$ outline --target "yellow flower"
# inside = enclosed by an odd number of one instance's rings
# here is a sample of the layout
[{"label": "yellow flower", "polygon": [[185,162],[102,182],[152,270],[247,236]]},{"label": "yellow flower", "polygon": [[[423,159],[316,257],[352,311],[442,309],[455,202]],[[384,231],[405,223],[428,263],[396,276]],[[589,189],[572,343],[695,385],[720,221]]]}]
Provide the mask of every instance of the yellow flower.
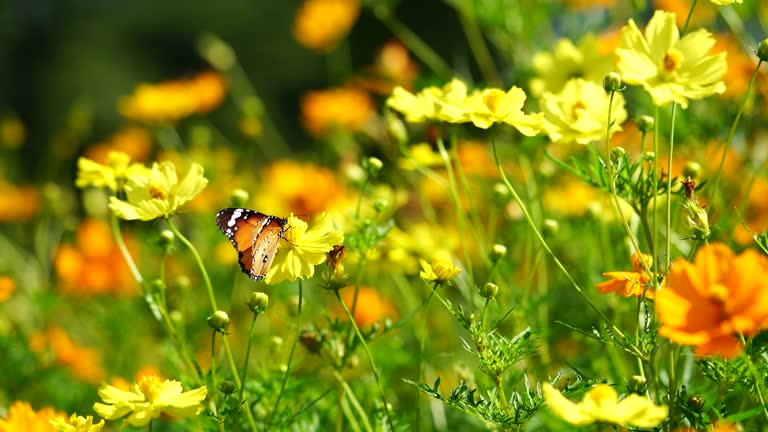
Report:
[{"label": "yellow flower", "polygon": [[296,15],[293,27],[293,34],[297,41],[308,48],[320,51],[331,51],[337,43],[350,29],[358,18],[360,6],[358,0],[306,0],[302,5]]},{"label": "yellow flower", "polygon": [[298,278],[308,278],[314,275],[314,266],[320,264],[326,260],[327,254],[335,246],[343,243],[343,232],[335,228],[331,216],[324,212],[318,218],[312,227],[308,229],[308,224],[292,214],[287,220],[285,231],[279,246],[279,252],[275,257],[270,269],[265,279],[266,284],[275,284],[284,280],[294,281]]},{"label": "yellow flower", "polygon": [[69,420],[64,417],[60,417],[54,420],[51,420],[50,423],[56,431],[61,432],[100,432],[104,425],[104,419],[94,425],[92,416],[83,417],[73,413]]},{"label": "yellow flower", "polygon": [[540,96],[546,92],[557,93],[562,90],[566,83],[572,78],[581,77],[588,81],[600,81],[605,75],[613,70],[615,61],[613,56],[600,49],[600,42],[594,35],[588,34],[578,41],[578,46],[568,39],[559,40],[552,53],[546,52],[537,52],[532,59],[532,66],[537,76],[530,81],[531,95]]},{"label": "yellow flower", "polygon": [[6,419],[0,419],[0,432],[47,432],[56,430],[48,423],[59,416],[63,416],[65,413],[60,413],[49,407],[44,408],[37,412],[34,411],[28,402],[16,401],[11,405]]},{"label": "yellow flower", "polygon": [[437,87],[428,87],[415,94],[412,93],[402,87],[398,86],[393,89],[392,95],[386,101],[387,106],[403,114],[407,122],[414,123],[421,123],[429,121],[433,121],[437,119],[436,110],[436,102],[438,98],[442,97],[443,93],[441,89]]},{"label": "yellow flower", "polygon": [[[558,94],[546,93],[542,96],[541,107],[544,114],[544,129],[552,141],[558,143],[564,143],[575,142],[581,144],[585,144],[605,138],[607,126],[610,97],[600,84],[579,78],[568,81],[562,91]],[[624,107],[625,103],[623,94],[616,92],[611,107],[611,133],[621,130],[621,125],[627,118],[627,113]]]},{"label": "yellow flower", "polygon": [[533,136],[539,133],[543,124],[543,114],[539,113],[531,115],[523,114],[522,109],[526,96],[523,90],[517,87],[512,87],[509,91],[505,92],[499,89],[486,89],[480,92],[475,92],[465,100],[465,110],[470,121],[478,128],[487,129],[495,123],[504,123],[514,126],[518,131],[527,136]]},{"label": "yellow flower", "polygon": [[712,3],[718,5],[722,6],[723,5],[729,5],[734,3],[738,3],[739,4],[743,3],[743,0],[711,0]]},{"label": "yellow flower", "polygon": [[420,277],[426,281],[431,282],[435,282],[439,284],[443,284],[455,278],[461,271],[461,269],[453,264],[450,260],[434,257],[431,264],[421,258],[419,261],[423,269],[420,273]]},{"label": "yellow flower", "polygon": [[650,94],[655,105],[660,107],[674,101],[687,109],[688,99],[697,99],[725,92],[725,85],[722,80],[727,68],[724,52],[716,55],[708,55],[716,41],[705,28],[690,33],[681,38],[675,22],[675,14],[663,11],[656,11],[647,26],[644,37],[632,19],[622,30],[622,48],[615,50],[619,60],[617,65],[624,82],[633,85],[642,85]]},{"label": "yellow flower", "polygon": [[120,152],[110,152],[107,157],[107,164],[103,165],[92,160],[82,157],[78,159],[78,171],[75,183],[76,187],[83,188],[91,186],[96,187],[106,187],[115,192],[122,189],[129,177],[136,175],[146,175],[149,170],[144,165],[137,163],[130,163],[130,155]]},{"label": "yellow flower", "polygon": [[127,202],[111,196],[109,206],[118,217],[127,220],[133,220],[137,219],[147,221],[162,217],[170,217],[183,205],[198,195],[207,185],[208,181],[203,175],[203,167],[198,164],[193,163],[185,177],[179,182],[174,164],[168,161],[155,163],[150,171],[145,174],[136,174],[129,177],[125,187]]},{"label": "yellow flower", "polygon": [[124,391],[104,383],[98,388],[98,393],[105,403],[95,403],[93,409],[102,417],[108,420],[115,420],[131,413],[126,421],[132,426],[141,427],[145,426],[153,419],[157,418],[164,413],[177,417],[185,417],[199,414],[203,409],[202,402],[208,393],[205,386],[182,393],[182,386],[178,381],[166,380],[162,382],[157,377],[147,376],[140,381],[132,385],[130,391]]},{"label": "yellow flower", "polygon": [[544,383],[542,388],[546,402],[552,411],[559,417],[571,424],[578,426],[591,424],[598,421],[620,425],[627,425],[642,428],[653,428],[659,425],[667,418],[668,412],[667,405],[657,406],[647,398],[636,394],[631,394],[619,401],[618,395],[612,387],[606,384],[598,384],[588,391],[581,402],[577,404],[570,401],[548,383]]}]

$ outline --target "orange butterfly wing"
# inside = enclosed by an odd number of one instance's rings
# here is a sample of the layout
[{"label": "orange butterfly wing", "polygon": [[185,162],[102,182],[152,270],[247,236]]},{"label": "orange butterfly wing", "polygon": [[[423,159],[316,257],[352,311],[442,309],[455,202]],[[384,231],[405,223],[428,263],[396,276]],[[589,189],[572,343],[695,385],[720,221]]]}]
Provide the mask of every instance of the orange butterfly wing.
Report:
[{"label": "orange butterfly wing", "polygon": [[217,226],[231,242],[238,252],[240,265],[243,272],[249,275],[253,280],[260,280],[265,277],[278,250],[279,242],[283,235],[285,230],[286,219],[267,215],[248,209],[228,208],[220,211],[216,217]]}]

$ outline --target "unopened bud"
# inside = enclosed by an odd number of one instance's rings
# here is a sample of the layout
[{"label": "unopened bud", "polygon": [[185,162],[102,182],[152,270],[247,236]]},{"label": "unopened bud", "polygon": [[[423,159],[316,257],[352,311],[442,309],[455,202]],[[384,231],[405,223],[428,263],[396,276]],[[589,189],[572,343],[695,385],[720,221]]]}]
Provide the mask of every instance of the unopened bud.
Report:
[{"label": "unopened bud", "polygon": [[505,256],[507,253],[507,247],[501,244],[494,244],[491,249],[490,256],[491,261],[495,263]]},{"label": "unopened bud", "polygon": [[247,299],[246,303],[251,311],[257,314],[263,313],[267,308],[269,303],[269,299],[268,295],[262,292],[253,291]]},{"label": "unopened bud", "polygon": [[237,391],[237,386],[232,382],[228,380],[225,380],[220,383],[218,387],[219,387],[219,389],[223,394],[228,395],[234,393],[236,389]]},{"label": "unopened bud", "polygon": [[618,147],[613,147],[611,150],[611,156],[615,159],[617,159],[625,156],[626,152],[626,151],[623,147],[617,146]]},{"label": "unopened bud", "polygon": [[650,162],[651,162],[655,161],[656,157],[655,153],[650,151],[645,153],[644,153],[642,157],[645,161]]},{"label": "unopened bud", "polygon": [[502,183],[495,183],[493,186],[493,194],[494,198],[498,203],[505,204],[509,201],[510,197],[510,192],[506,185]]},{"label": "unopened bud", "polygon": [[550,237],[556,235],[559,230],[559,224],[556,220],[552,219],[545,219],[542,224],[542,235],[546,237]]},{"label": "unopened bud", "polygon": [[246,207],[249,202],[250,198],[249,192],[243,189],[238,188],[233,191],[230,195],[230,201],[233,207],[241,208]]},{"label": "unopened bud", "polygon": [[604,76],[603,83],[603,87],[608,91],[613,92],[620,91],[622,88],[621,76],[615,72],[611,72]]},{"label": "unopened bud", "polygon": [[637,394],[642,395],[646,393],[648,389],[648,384],[646,378],[642,376],[638,375],[633,375],[627,382],[627,388],[629,393],[633,393]]},{"label": "unopened bud", "polygon": [[377,177],[380,173],[383,168],[383,162],[379,159],[375,157],[370,157],[365,159],[362,164],[363,168],[370,177]]},{"label": "unopened bud", "polygon": [[702,240],[706,239],[710,236],[711,232],[708,220],[708,215],[705,209],[701,208],[696,200],[687,199],[682,209],[681,216],[683,224],[692,234],[693,238]]},{"label": "unopened bud", "polygon": [[758,48],[756,52],[758,57],[761,61],[768,61],[768,39],[764,39],[758,46]]},{"label": "unopened bud", "polygon": [[220,310],[218,310],[208,317],[207,321],[209,326],[216,331],[222,333],[226,333],[227,327],[229,326],[230,320],[227,313]]},{"label": "unopened bud", "polygon": [[651,116],[647,115],[643,115],[637,120],[637,125],[639,130],[644,133],[648,133],[654,130],[655,124],[655,119]]},{"label": "unopened bud", "polygon": [[683,169],[683,177],[689,178],[694,180],[701,174],[702,168],[698,162],[694,161],[688,161],[685,165]]},{"label": "unopened bud", "polygon": [[175,240],[175,235],[172,231],[168,230],[161,230],[159,237],[158,242],[161,248],[166,252],[172,247]]},{"label": "unopened bud", "polygon": [[497,296],[499,291],[499,287],[496,284],[488,282],[479,290],[481,296],[488,299],[493,299]]},{"label": "unopened bud", "polygon": [[703,397],[699,395],[694,395],[689,397],[686,403],[689,408],[693,411],[697,413],[701,413],[705,402]]}]

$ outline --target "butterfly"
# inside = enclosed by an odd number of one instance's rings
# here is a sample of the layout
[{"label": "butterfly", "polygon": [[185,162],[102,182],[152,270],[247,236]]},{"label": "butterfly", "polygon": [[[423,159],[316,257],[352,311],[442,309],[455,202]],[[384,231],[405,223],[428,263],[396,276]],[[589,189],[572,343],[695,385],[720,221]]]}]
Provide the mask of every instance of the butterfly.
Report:
[{"label": "butterfly", "polygon": [[278,251],[278,245],[285,232],[287,219],[268,215],[253,210],[238,208],[225,208],[216,214],[216,223],[219,229],[230,241],[238,252],[240,268],[253,280],[261,280],[265,278]]}]

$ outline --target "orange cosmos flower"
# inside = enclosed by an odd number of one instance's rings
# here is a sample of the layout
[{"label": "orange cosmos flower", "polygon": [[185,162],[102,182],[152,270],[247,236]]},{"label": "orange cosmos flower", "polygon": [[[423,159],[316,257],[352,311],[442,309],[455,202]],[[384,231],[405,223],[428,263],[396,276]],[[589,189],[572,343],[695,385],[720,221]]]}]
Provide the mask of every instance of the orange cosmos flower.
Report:
[{"label": "orange cosmos flower", "polygon": [[323,137],[336,128],[350,132],[360,131],[374,113],[374,104],[369,94],[362,90],[351,87],[340,87],[326,90],[311,91],[302,96],[301,101],[302,122],[305,128],[313,135],[317,137]]},{"label": "orange cosmos flower", "polygon": [[55,363],[67,368],[77,377],[88,383],[96,384],[103,380],[105,376],[105,372],[102,367],[100,355],[97,350],[79,346],[74,342],[64,330],[58,327],[50,327],[44,332],[34,334],[30,339],[30,346],[33,351],[40,353],[48,351],[52,352]]},{"label": "orange cosmos flower", "polygon": [[0,303],[4,302],[9,299],[14,292],[16,288],[16,284],[13,278],[6,276],[0,276]]},{"label": "orange cosmos flower", "polygon": [[37,214],[41,206],[41,200],[39,190],[32,186],[19,186],[5,182],[0,179],[0,222],[4,222],[25,221]]},{"label": "orange cosmos flower", "polygon": [[226,84],[219,74],[212,72],[205,72],[187,80],[167,81],[155,84],[141,84],[135,89],[133,94],[120,99],[118,106],[120,113],[127,118],[138,121],[155,122],[173,122],[190,115],[207,113],[219,105],[226,94]]},{"label": "orange cosmos flower", "polygon": [[323,52],[331,51],[342,37],[349,31],[358,17],[360,8],[358,0],[306,0],[297,12],[293,27],[293,34],[297,41],[308,48]]},{"label": "orange cosmos flower", "polygon": [[129,155],[131,161],[146,161],[150,153],[152,144],[152,140],[151,136],[147,130],[141,127],[135,126],[130,126],[120,130],[106,140],[95,144],[87,149],[84,155],[87,158],[104,165],[108,165],[108,156],[110,152],[120,152]]},{"label": "orange cosmos flower", "polygon": [[52,408],[48,407],[44,408],[37,412],[34,411],[28,402],[16,401],[11,405],[6,419],[0,419],[0,432],[54,432],[55,430],[49,422],[61,416],[67,416],[62,412],[57,412]]},{"label": "orange cosmos flower", "polygon": [[[385,318],[396,319],[397,314],[392,304],[380,294],[378,290],[369,286],[361,286],[358,293],[356,305],[353,314],[354,320],[359,328],[366,328]],[[351,311],[354,299],[354,287],[349,287],[341,292],[342,299]],[[339,308],[337,311],[339,314],[344,315],[343,309]]]},{"label": "orange cosmos flower", "polygon": [[618,295],[627,297],[644,295],[648,298],[654,298],[652,276],[645,272],[641,260],[642,258],[650,269],[653,262],[652,256],[648,254],[641,254],[635,251],[631,258],[633,269],[635,271],[625,272],[627,271],[609,272],[602,274],[613,279],[597,284],[596,287],[600,293],[607,293],[614,292]]},{"label": "orange cosmos flower", "polygon": [[765,282],[768,278],[768,258],[753,250],[748,250],[737,256],[725,245],[717,243],[705,247],[699,251],[693,263],[680,259],[676,260],[667,277],[667,286],[656,293],[656,306],[658,315],[663,324],[658,333],[677,343],[696,346],[695,354],[700,356],[717,354],[727,358],[735,356],[742,349],[737,334],[751,335],[763,328],[768,321],[768,292],[765,288]]}]

